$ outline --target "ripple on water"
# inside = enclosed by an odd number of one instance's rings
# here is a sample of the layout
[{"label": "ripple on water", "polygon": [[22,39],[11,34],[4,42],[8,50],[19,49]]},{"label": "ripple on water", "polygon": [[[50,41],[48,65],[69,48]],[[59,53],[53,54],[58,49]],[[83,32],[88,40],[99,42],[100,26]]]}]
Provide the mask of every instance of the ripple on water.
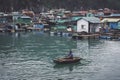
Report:
[{"label": "ripple on water", "polygon": [[[120,74],[119,70],[120,66],[120,57],[119,59],[120,53],[120,48],[119,50],[120,43],[119,41],[115,42],[116,41],[93,40],[83,40],[75,41],[71,39],[66,37],[50,36],[45,34],[45,35],[34,34],[30,33],[20,33],[20,37],[13,37],[15,36],[9,37],[9,41],[3,42],[8,39],[7,37],[1,38],[0,43],[0,53],[0,80],[100,80],[98,79],[107,80],[115,80],[120,79],[119,74]],[[57,65],[53,63],[53,59],[64,56],[68,53],[69,49],[72,49],[75,56],[79,56],[83,58],[78,64],[62,65]]]}]

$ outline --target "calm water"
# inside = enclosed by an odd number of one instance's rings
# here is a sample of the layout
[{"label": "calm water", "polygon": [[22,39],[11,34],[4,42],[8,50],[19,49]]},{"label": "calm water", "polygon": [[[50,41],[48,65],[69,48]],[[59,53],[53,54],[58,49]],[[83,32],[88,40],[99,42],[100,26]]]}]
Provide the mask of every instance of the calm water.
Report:
[{"label": "calm water", "polygon": [[[37,32],[33,32],[25,33],[23,32],[21,33],[10,34],[6,33],[0,33],[0,80],[120,80],[120,42],[118,41],[95,40],[78,40],[80,41],[73,40],[69,37],[63,36],[64,37],[56,36],[51,36],[47,33]],[[83,58],[80,62],[80,63],[74,64],[60,65],[56,65],[52,60],[58,57],[62,57],[66,55],[70,48],[71,49],[73,50],[75,56],[79,56]]]}]

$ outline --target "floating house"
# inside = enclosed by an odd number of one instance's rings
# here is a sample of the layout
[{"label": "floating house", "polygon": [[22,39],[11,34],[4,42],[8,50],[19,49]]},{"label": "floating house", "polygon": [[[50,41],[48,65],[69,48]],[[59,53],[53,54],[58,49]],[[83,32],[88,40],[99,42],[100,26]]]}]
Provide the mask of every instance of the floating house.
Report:
[{"label": "floating house", "polygon": [[81,32],[94,33],[99,32],[99,28],[101,27],[100,23],[100,19],[95,17],[84,17],[80,19],[77,21],[77,32]]},{"label": "floating house", "polygon": [[58,31],[65,31],[67,28],[67,26],[65,25],[57,25],[55,26]]},{"label": "floating house", "polygon": [[118,23],[118,29],[120,29],[120,20]]},{"label": "floating house", "polygon": [[5,32],[3,31],[12,29],[12,26],[10,25],[13,21],[13,20],[11,15],[7,15],[6,13],[6,15],[4,14],[0,16],[0,32]]},{"label": "floating house", "polygon": [[105,18],[100,22],[104,24],[103,26],[104,28],[115,29],[120,29],[120,18]]},{"label": "floating house", "polygon": [[31,17],[27,16],[22,16],[17,19],[17,23],[21,24],[22,25],[31,25],[32,24],[32,20]]},{"label": "floating house", "polygon": [[58,18],[60,19],[56,20],[56,24],[69,24],[70,20],[69,18]]},{"label": "floating house", "polygon": [[33,28],[37,30],[43,30],[44,29],[44,25],[41,23],[34,23]]},{"label": "floating house", "polygon": [[0,24],[6,23],[4,24],[9,23],[13,22],[12,17],[11,15],[4,15],[6,16],[2,15],[4,16],[0,16]]}]

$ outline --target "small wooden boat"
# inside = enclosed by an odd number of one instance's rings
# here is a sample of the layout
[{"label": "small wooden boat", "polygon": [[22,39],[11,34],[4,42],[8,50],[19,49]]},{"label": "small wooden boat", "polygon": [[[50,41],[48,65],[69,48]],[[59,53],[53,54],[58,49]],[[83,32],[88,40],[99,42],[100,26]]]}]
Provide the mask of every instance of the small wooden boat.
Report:
[{"label": "small wooden boat", "polygon": [[54,59],[53,61],[58,64],[62,64],[73,63],[79,62],[81,58],[79,57],[73,57],[72,59],[68,58],[62,58]]}]

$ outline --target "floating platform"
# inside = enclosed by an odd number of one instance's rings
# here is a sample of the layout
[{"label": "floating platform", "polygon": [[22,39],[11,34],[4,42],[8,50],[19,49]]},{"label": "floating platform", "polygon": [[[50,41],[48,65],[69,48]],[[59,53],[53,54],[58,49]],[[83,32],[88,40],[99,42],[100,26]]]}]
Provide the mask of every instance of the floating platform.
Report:
[{"label": "floating platform", "polygon": [[72,37],[74,39],[79,39],[77,40],[82,39],[86,39],[91,38],[96,39],[94,38],[99,38],[100,34],[90,34],[82,35],[84,34],[77,35],[79,34],[73,34]]}]

